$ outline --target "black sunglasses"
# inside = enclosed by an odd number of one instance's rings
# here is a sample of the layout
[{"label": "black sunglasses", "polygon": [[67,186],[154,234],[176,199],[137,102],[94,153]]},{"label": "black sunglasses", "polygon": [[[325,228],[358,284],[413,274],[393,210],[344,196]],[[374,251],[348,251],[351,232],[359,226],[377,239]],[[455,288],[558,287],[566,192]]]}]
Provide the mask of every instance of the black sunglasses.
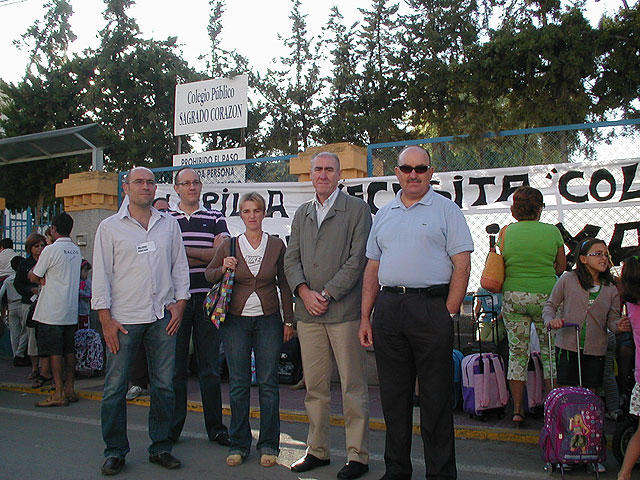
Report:
[{"label": "black sunglasses", "polygon": [[407,165],[401,165],[397,167],[401,170],[400,171],[406,174],[410,174],[413,170],[415,170],[417,174],[421,174],[425,173],[431,168],[430,165],[419,165],[415,166]]}]

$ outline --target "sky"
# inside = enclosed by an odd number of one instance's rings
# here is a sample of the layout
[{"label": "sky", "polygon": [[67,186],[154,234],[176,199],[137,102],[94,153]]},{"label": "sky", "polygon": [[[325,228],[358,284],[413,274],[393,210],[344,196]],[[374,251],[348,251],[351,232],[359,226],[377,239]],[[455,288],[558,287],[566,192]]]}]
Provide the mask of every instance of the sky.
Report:
[{"label": "sky", "polygon": [[[291,0],[227,0],[223,21],[222,41],[224,48],[235,49],[248,58],[252,67],[263,74],[274,59],[287,53],[277,34],[288,37],[292,26],[290,20]],[[152,0],[138,0],[129,13],[138,23],[144,38],[165,39],[170,36],[177,36],[184,57],[192,67],[204,70],[204,63],[197,58],[210,49],[206,28],[209,17],[209,2],[205,0],[183,0],[179,2]],[[43,0],[0,0],[0,78],[6,81],[17,82],[22,78],[27,62],[27,52],[18,50],[11,42],[18,39],[35,20],[44,16]],[[98,46],[97,34],[104,25],[102,14],[104,3],[100,0],[72,0],[74,14],[71,18],[72,29],[78,38],[71,46],[72,52],[79,52],[90,46]],[[322,26],[326,24],[333,1],[302,0],[302,12],[306,14],[309,34],[320,35]],[[594,27],[603,13],[613,14],[621,5],[623,0],[587,0],[587,14]],[[354,22],[362,19],[357,7],[370,8],[370,0],[341,0],[338,6],[346,21]]]}]

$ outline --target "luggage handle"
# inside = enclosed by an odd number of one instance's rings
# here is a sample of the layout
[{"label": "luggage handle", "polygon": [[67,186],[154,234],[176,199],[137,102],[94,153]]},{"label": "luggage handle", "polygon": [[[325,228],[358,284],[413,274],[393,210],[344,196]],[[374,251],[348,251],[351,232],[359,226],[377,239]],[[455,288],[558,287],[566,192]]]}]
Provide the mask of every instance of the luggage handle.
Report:
[{"label": "luggage handle", "polygon": [[[564,323],[561,328],[572,327],[576,328],[577,352],[577,357],[579,380],[579,386],[582,387],[582,380],[581,361],[579,343],[579,334],[580,326],[575,323]],[[549,325],[547,328],[548,333],[549,347],[549,365],[550,371],[551,389],[554,389],[554,384],[552,363],[552,344],[551,333],[552,329]]]},{"label": "luggage handle", "polygon": [[[490,311],[483,311],[491,315],[492,319],[490,323],[493,342],[497,347],[497,332],[498,328],[497,321],[497,314],[494,302],[493,295],[481,294],[481,295],[472,295],[472,308],[473,330],[474,336],[477,328],[479,353],[483,353],[482,348],[482,344],[480,328],[480,321],[476,317],[475,309],[476,303],[481,298],[486,297],[491,300],[491,307]],[[458,336],[459,334],[459,325],[458,327]],[[459,339],[460,344],[460,336]]]}]

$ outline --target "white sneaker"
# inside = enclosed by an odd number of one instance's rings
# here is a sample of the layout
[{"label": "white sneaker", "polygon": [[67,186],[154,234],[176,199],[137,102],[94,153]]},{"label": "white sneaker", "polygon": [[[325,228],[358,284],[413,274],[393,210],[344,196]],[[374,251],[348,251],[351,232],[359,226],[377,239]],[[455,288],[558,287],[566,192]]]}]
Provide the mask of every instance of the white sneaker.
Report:
[{"label": "white sneaker", "polygon": [[136,398],[141,395],[145,395],[147,394],[147,390],[139,386],[133,385],[128,391],[126,395],[126,400],[131,400]]}]

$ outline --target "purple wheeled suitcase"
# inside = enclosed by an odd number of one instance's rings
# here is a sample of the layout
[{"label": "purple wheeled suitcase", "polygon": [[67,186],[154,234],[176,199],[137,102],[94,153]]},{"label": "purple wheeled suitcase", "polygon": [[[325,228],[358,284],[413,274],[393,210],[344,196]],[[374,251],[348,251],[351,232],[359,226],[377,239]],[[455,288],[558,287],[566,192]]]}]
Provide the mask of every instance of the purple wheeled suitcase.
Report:
[{"label": "purple wheeled suitcase", "polygon": [[[586,388],[581,387],[561,387],[552,389],[545,401],[544,414],[544,425],[541,431],[539,442],[542,458],[546,462],[545,469],[554,470],[556,463],[560,465],[562,479],[564,479],[564,465],[589,464],[599,479],[598,463],[603,463],[606,459],[606,439],[604,433],[605,408],[602,399]],[[580,386],[582,384],[582,376],[579,347],[578,350],[578,365]],[[565,327],[575,327],[579,346],[579,326],[574,324],[566,324]],[[551,352],[551,333],[549,329],[549,343]]]}]

